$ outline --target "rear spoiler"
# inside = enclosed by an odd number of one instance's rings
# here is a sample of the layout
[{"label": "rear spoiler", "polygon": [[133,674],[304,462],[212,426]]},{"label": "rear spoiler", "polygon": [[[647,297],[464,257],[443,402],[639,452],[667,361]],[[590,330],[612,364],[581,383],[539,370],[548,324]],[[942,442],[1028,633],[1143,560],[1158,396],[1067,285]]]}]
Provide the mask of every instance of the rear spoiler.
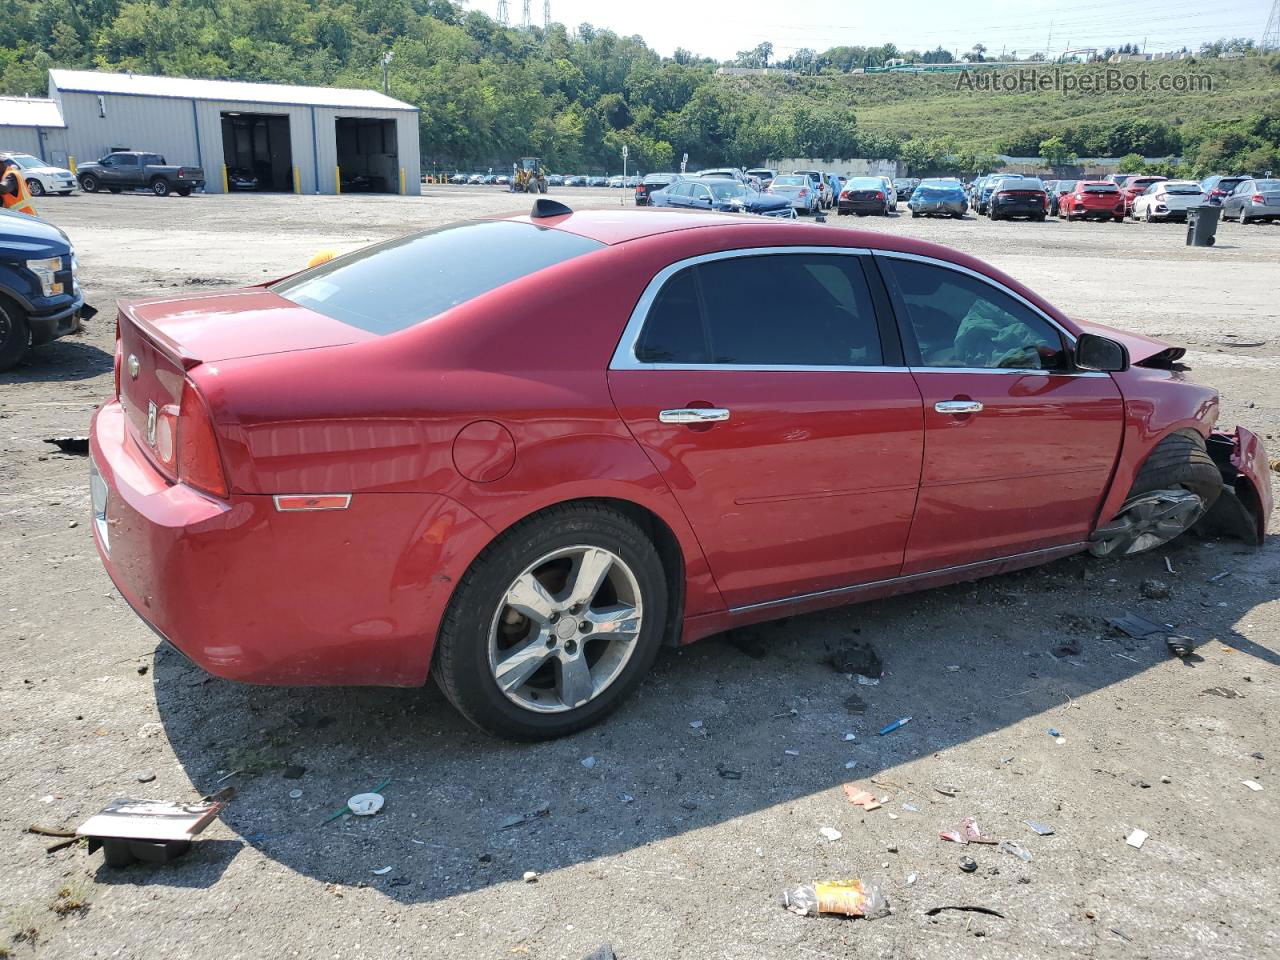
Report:
[{"label": "rear spoiler", "polygon": [[121,318],[125,318],[163,353],[167,359],[186,370],[190,370],[202,362],[185,351],[180,344],[154,325],[139,318],[132,309],[132,303],[128,301],[119,301],[117,305],[118,309],[118,324]]}]

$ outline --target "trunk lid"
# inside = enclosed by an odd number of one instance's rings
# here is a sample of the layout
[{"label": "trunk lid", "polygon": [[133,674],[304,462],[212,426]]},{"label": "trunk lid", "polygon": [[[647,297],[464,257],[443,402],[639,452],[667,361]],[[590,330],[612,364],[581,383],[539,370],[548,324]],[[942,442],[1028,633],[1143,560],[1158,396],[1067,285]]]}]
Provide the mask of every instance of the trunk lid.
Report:
[{"label": "trunk lid", "polygon": [[201,363],[341,345],[373,338],[372,334],[306,309],[259,287],[173,299],[154,299],[119,303],[118,319],[121,355],[120,394],[130,435],[158,469],[172,479],[174,474],[164,422],[166,412],[176,422],[187,372]]}]

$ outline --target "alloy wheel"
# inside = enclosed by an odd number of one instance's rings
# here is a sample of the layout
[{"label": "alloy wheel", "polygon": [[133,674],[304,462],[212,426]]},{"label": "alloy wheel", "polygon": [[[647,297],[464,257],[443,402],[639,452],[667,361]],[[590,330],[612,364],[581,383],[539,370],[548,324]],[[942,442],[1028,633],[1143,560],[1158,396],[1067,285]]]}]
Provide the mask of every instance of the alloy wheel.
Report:
[{"label": "alloy wheel", "polygon": [[1158,547],[1174,539],[1192,526],[1204,514],[1204,503],[1197,494],[1181,489],[1151,491],[1134,497],[1125,504],[1115,518],[1095,531],[1089,550],[1095,556],[1115,556],[1135,554]]},{"label": "alloy wheel", "polygon": [[642,595],[634,572],[616,553],[598,546],[580,545],[558,549],[533,562],[512,581],[498,605],[489,631],[489,663],[493,680],[506,697],[524,709],[541,713],[562,713],[582,706],[602,694],[621,674],[634,653],[643,618]]}]

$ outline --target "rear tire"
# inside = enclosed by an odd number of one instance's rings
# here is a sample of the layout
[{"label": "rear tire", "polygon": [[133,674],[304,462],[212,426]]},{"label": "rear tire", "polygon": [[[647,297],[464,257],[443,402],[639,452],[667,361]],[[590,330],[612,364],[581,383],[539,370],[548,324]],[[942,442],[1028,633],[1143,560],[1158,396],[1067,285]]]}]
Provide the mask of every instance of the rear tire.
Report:
[{"label": "rear tire", "polygon": [[25,314],[21,308],[6,299],[0,299],[0,371],[5,371],[17,365],[26,354],[31,342],[31,333]]},{"label": "rear tire", "polygon": [[1089,550],[1096,556],[1114,556],[1134,554],[1163,546],[1194,525],[1215,503],[1223,488],[1223,476],[1207,451],[1203,437],[1192,430],[1167,435],[1152,451],[1136,476],[1124,505],[1115,518],[1099,527]]},{"label": "rear tire", "polygon": [[[490,734],[520,740],[543,740],[567,735],[598,722],[620,705],[650,669],[665,632],[668,591],[663,565],[652,541],[631,518],[601,505],[585,503],[550,508],[510,529],[483,551],[460,581],[441,624],[431,672],[447,698],[471,723]],[[576,614],[567,606],[574,581],[586,563],[557,556],[590,549],[611,557],[601,587]],[[600,622],[593,610],[631,606],[640,623],[636,632],[589,634],[576,647],[572,626],[579,616]],[[515,610],[509,602],[516,585],[535,579],[542,585],[540,599],[525,610],[546,602],[555,613],[545,626]],[[506,692],[498,684],[496,658],[518,649],[528,649],[539,665]],[[588,666],[591,682],[603,685],[576,706],[568,706],[571,671],[561,665],[576,656]],[[609,666],[611,657],[625,657],[618,666]],[[568,623],[570,636],[557,631]],[[514,677],[519,667],[511,667],[507,676]],[[617,623],[632,619],[625,613]]]},{"label": "rear tire", "polygon": [[99,182],[95,176],[86,174],[80,178],[80,185],[83,192],[90,193],[96,193],[99,188]]}]

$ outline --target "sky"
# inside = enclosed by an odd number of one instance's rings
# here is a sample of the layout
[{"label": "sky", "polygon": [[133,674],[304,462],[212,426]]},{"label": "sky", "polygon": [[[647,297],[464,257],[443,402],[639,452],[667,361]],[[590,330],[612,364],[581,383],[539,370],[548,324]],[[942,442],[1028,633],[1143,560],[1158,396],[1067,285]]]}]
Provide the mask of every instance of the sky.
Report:
[{"label": "sky", "polygon": [[[691,0],[639,0],[635,2],[572,0],[551,0],[552,19],[572,27],[585,22],[625,35],[639,34],[662,55],[669,56],[679,46],[722,61],[767,40],[784,59],[797,48],[810,47],[820,52],[836,45],[877,45],[892,41],[901,49],[933,49],[939,45],[960,53],[982,41],[991,57],[1003,49],[1023,56],[1038,51],[1061,52],[1067,45],[1104,47],[1146,41],[1148,53],[1197,47],[1203,42],[1237,35],[1260,40],[1273,0],[1232,0],[1219,4],[1197,0],[1178,0],[1142,7],[1104,0],[980,0],[964,3],[948,0],[915,0],[905,7],[862,0],[741,0],[728,3]],[[470,0],[468,7],[496,16],[498,0]],[[522,20],[523,0],[509,0],[513,26]],[[534,22],[542,23],[542,0],[530,0]]]}]

